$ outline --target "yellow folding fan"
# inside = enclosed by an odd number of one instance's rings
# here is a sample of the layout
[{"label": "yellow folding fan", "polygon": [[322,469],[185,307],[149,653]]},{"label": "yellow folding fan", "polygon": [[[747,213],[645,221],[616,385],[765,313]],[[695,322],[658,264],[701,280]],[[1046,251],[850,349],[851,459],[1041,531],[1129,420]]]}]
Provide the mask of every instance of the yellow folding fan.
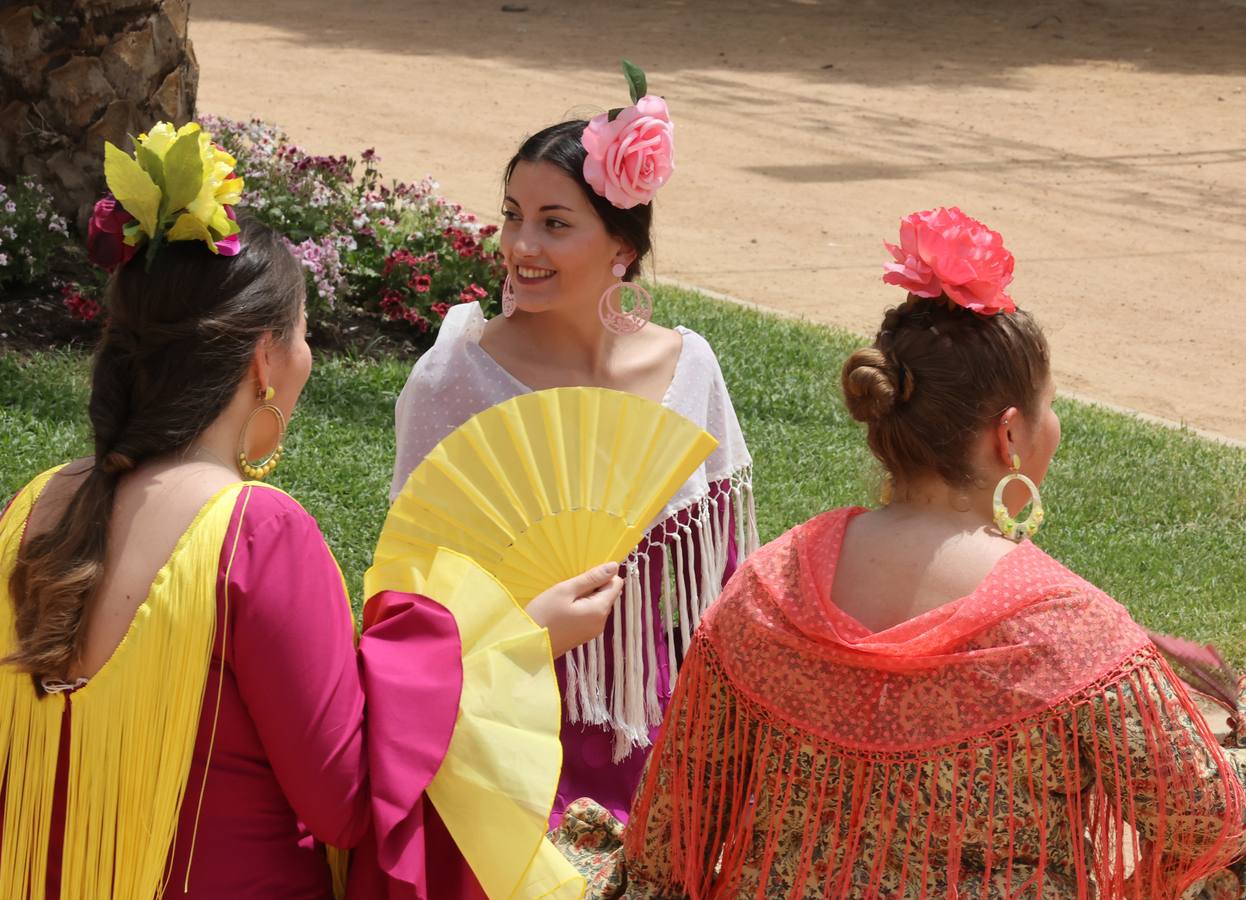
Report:
[{"label": "yellow folding fan", "polygon": [[598,388],[556,388],[521,395],[475,415],[440,442],[412,473],[388,514],[375,554],[375,565],[400,558],[424,570],[442,546],[473,558],[503,584],[521,604],[553,585],[607,561],[623,562],[676,491],[718,445],[715,438],[684,417],[659,404],[632,394]]}]

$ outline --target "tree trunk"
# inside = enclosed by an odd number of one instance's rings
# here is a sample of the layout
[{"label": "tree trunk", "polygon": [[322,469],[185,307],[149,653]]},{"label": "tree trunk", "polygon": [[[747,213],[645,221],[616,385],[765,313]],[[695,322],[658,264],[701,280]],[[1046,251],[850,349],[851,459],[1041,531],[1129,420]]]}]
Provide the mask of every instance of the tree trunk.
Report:
[{"label": "tree trunk", "polygon": [[83,229],[93,203],[103,192],[103,147],[105,139],[130,151],[129,135],[138,135],[160,119],[182,124],[193,117],[199,70],[187,32],[189,0],[44,0],[38,4],[22,3],[0,12],[0,182],[12,183],[19,175],[34,175],[52,191],[61,209]]}]

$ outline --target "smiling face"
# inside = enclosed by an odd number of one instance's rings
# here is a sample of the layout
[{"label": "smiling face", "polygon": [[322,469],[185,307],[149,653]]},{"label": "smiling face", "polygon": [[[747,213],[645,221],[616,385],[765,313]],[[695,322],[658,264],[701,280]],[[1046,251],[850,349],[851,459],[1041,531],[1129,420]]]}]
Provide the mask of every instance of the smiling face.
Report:
[{"label": "smiling face", "polygon": [[540,312],[573,303],[594,304],[603,291],[616,280],[611,271],[615,264],[630,265],[637,254],[622,241],[610,234],[581,187],[570,177],[550,162],[518,162],[507,184],[502,213],[501,248],[519,308],[528,312]]}]

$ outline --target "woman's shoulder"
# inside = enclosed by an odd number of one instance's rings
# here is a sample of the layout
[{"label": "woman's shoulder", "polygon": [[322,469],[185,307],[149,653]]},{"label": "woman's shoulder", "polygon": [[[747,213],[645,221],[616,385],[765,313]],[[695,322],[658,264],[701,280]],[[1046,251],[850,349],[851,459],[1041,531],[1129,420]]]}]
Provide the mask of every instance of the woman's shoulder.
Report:
[{"label": "woman's shoulder", "polygon": [[708,339],[696,331],[681,325],[678,325],[666,332],[672,335],[679,335],[682,339],[678,346],[681,357],[681,361],[704,369],[711,369],[717,373],[720,367],[714,350]]},{"label": "woman's shoulder", "polygon": [[234,501],[234,518],[243,536],[270,530],[276,540],[311,533],[319,536],[320,530],[316,519],[299,501],[279,488],[257,482],[245,482],[240,487]]},{"label": "woman's shoulder", "polygon": [[472,344],[479,345],[487,322],[478,302],[459,304],[450,308],[442,322],[433,346],[421,354],[414,363],[403,390],[409,399],[412,394],[423,395],[447,385],[455,384],[461,387],[468,359],[466,353],[468,346]]}]

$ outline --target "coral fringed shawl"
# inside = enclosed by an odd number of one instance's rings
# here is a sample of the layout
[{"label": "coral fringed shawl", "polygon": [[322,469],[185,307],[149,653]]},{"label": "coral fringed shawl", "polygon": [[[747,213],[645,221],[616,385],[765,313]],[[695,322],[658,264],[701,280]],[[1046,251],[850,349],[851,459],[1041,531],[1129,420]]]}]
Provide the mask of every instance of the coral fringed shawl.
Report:
[{"label": "coral fringed shawl", "polygon": [[750,557],[701,624],[624,837],[630,890],[704,897],[1172,897],[1242,853],[1245,798],[1232,766],[1165,663],[1122,606],[1027,542],[1007,554],[973,593],[884,632],[873,633],[833,605],[829,593],[845,528],[857,510],[835,510],[798,527]]}]

